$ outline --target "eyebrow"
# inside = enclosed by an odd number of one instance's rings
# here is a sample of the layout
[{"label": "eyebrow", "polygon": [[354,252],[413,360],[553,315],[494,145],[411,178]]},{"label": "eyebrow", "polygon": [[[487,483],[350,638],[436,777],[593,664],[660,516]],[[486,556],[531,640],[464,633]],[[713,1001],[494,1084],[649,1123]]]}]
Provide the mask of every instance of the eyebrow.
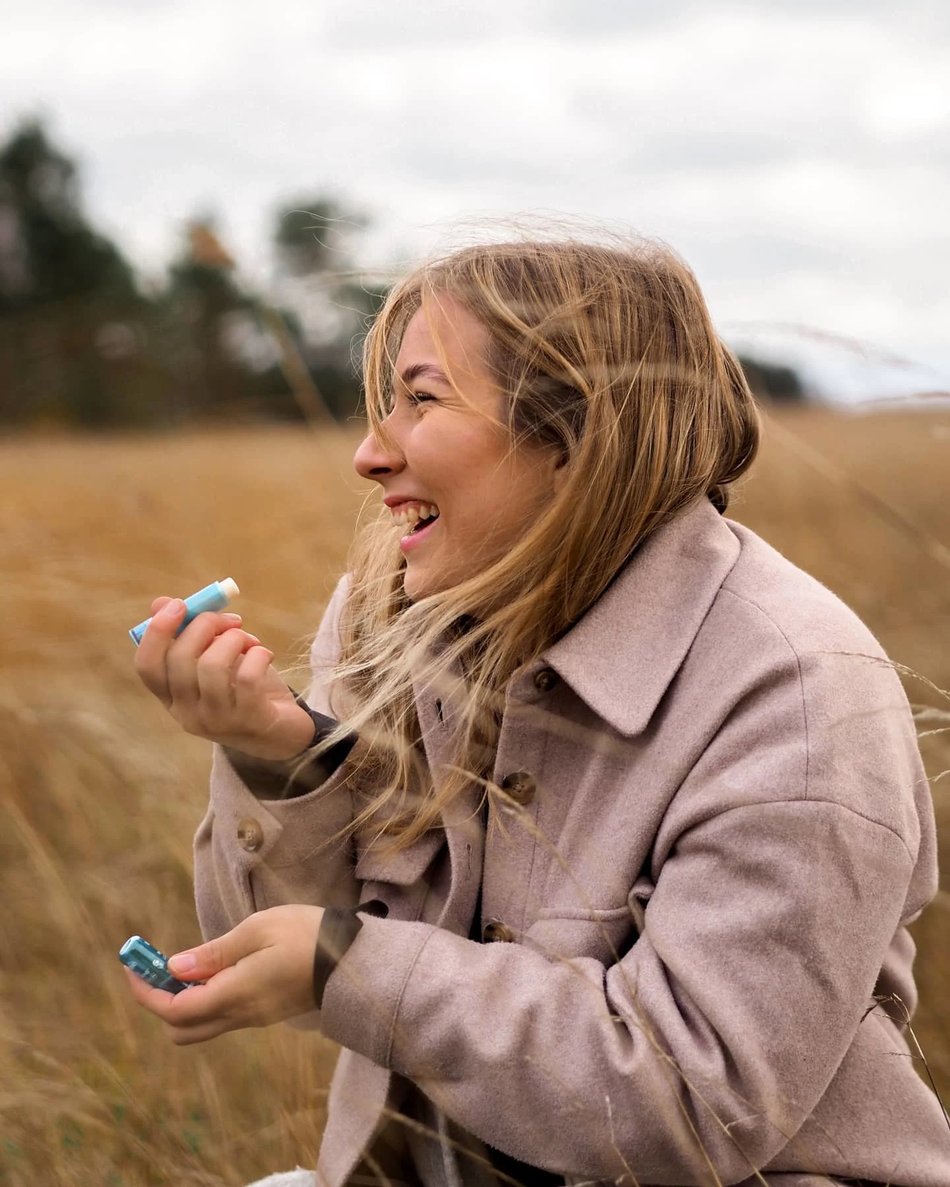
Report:
[{"label": "eyebrow", "polygon": [[451,382],[443,371],[435,365],[430,363],[415,363],[405,369],[402,373],[401,378],[404,384],[409,385],[413,380],[424,378],[439,382],[447,386],[451,386]]}]

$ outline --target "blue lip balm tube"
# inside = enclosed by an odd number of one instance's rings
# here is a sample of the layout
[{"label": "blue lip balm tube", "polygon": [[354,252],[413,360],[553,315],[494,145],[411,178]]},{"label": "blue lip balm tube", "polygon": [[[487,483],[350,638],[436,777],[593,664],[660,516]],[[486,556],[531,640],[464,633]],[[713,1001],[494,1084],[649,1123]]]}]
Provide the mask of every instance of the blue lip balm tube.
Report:
[{"label": "blue lip balm tube", "polygon": [[[239,594],[239,589],[235,581],[229,577],[208,585],[185,599],[186,613],[178,632],[200,613],[207,611],[221,611],[228,605],[231,599]],[[130,629],[129,634],[137,647],[140,643],[145,632],[152,619],[150,618]]]}]

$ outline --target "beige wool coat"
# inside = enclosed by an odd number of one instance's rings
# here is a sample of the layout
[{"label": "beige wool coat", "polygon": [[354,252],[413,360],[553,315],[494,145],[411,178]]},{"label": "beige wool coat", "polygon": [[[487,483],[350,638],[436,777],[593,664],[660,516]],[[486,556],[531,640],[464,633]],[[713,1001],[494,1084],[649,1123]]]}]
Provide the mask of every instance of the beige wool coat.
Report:
[{"label": "beige wool coat", "polygon": [[[351,817],[346,769],[300,799],[264,802],[255,798],[220,752],[214,766],[210,808],[196,838],[196,895],[203,932],[219,935],[251,912],[288,901],[342,906],[377,897],[390,905],[388,918],[369,918],[327,983],[321,1013],[312,1020],[344,1048],[333,1083],[316,1182],[343,1185],[393,1099],[393,1084],[412,1082],[460,1129],[523,1161],[562,1174],[567,1183],[816,1185],[830,1177],[916,1187],[950,1186],[950,1134],[934,1097],[918,1078],[897,1015],[916,1004],[907,926],[936,892],[933,810],[905,695],[872,636],[841,602],[745,528],[722,517],[704,500],[655,533],[581,621],[511,682],[493,777],[509,794],[484,829],[474,793],[445,816],[444,827],[393,858],[327,843]],[[452,706],[420,687],[417,701],[427,759],[436,775],[452,734]],[[330,712],[325,675],[337,652],[335,625],[343,594],[338,589],[314,645],[313,707]],[[478,903],[483,940],[469,939]]]}]

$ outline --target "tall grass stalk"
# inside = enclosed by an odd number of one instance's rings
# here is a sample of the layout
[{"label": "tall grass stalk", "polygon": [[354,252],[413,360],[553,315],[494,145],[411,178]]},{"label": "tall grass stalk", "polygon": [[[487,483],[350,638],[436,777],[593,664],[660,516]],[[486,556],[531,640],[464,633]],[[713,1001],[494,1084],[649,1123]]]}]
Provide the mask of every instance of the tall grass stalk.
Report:
[{"label": "tall grass stalk", "polygon": [[[198,1048],[178,1049],[128,999],[115,951],[129,934],[140,931],[169,951],[197,940],[191,882],[191,837],[206,804],[207,746],[181,734],[133,677],[127,627],[142,619],[156,593],[183,594],[226,573],[238,578],[245,621],[293,669],[341,570],[364,491],[348,467],[356,433],[329,427],[316,432],[290,428],[203,431],[180,436],[0,441],[0,525],[5,561],[0,579],[0,792],[5,824],[0,837],[0,1183],[5,1187],[48,1185],[235,1187],[272,1170],[315,1163],[335,1049],[318,1035],[280,1028],[235,1034]],[[771,421],[760,463],[731,511],[841,595],[871,625],[895,660],[930,680],[912,687],[930,773],[950,770],[950,741],[940,689],[950,688],[950,589],[939,547],[950,539],[945,472],[950,413],[941,410],[847,418],[816,410],[790,410]],[[915,926],[921,1005],[913,1026],[944,1099],[950,1090],[950,1032],[943,998],[950,975],[950,889],[946,882],[937,901]],[[950,780],[933,783],[944,870],[950,869]],[[868,490],[898,512],[882,517],[865,496]]]}]

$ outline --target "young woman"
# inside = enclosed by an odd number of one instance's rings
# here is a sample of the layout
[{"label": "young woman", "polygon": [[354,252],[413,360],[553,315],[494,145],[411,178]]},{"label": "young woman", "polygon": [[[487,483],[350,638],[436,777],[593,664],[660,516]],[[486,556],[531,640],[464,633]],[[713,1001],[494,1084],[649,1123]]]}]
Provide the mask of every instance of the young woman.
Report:
[{"label": "young woman", "polygon": [[207,943],[173,959],[175,974],[207,983],[173,997],[131,979],[133,991],[182,1044],[289,1018],[315,1024],[342,1046],[316,1180],[332,1187],[348,1182],[693,1184],[755,1182],[798,1187],[831,1180],[932,1187],[950,1184],[950,1135],[936,1101],[917,1078],[901,1028],[915,1002],[908,924],[935,893],[934,821],[909,710],[898,679],[866,628],[830,593],[724,514],[729,488],[756,454],[757,415],[736,361],[716,336],[692,273],[659,246],[530,242],[474,247],[424,266],[392,291],[364,352],[368,434],[354,457],[359,474],[380,484],[384,508],[358,544],[313,645],[313,682],[303,702],[271,667],[272,654],[228,615],[202,615],[177,636],[182,603],[162,602],[136,657],[141,677],[186,730],[217,742],[209,811],[196,836],[196,897]]}]

